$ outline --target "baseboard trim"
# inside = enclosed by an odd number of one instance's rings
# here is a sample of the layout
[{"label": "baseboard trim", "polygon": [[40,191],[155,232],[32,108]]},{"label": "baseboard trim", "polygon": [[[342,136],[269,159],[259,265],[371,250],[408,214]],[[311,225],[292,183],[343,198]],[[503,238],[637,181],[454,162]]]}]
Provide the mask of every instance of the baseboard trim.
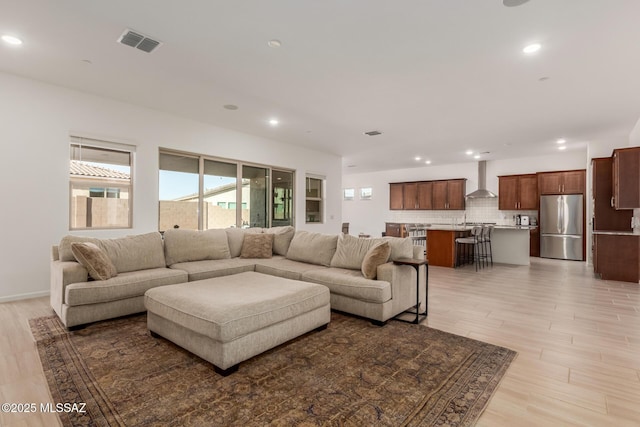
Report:
[{"label": "baseboard trim", "polygon": [[8,296],[0,297],[0,303],[15,301],[19,300],[23,300],[41,297],[50,295],[50,291],[38,291],[40,292],[35,292]]}]

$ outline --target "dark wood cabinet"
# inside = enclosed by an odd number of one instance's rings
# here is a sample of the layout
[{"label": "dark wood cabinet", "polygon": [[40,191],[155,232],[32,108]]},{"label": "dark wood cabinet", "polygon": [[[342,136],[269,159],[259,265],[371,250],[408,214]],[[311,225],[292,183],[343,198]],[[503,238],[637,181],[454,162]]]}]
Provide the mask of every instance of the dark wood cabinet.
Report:
[{"label": "dark wood cabinet", "polygon": [[640,147],[634,147],[613,150],[613,161],[613,206],[617,209],[629,209],[640,208]]},{"label": "dark wood cabinet", "polygon": [[432,208],[436,210],[465,210],[465,201],[466,179],[457,179],[455,180],[451,180],[433,181],[433,201]]},{"label": "dark wood cabinet", "polygon": [[537,174],[538,178],[538,190],[540,195],[547,194],[584,194],[586,186],[586,170],[574,170],[572,171],[546,172],[540,172]]},{"label": "dark wood cabinet", "polygon": [[404,183],[390,183],[390,210],[400,210],[404,209]]},{"label": "dark wood cabinet", "polygon": [[519,175],[499,176],[499,210],[534,210],[538,209],[538,179],[536,174],[527,174],[525,175]]},{"label": "dark wood cabinet", "polygon": [[426,181],[399,183],[390,183],[390,210],[396,210],[465,210],[465,199],[466,179],[454,179],[456,180]]},{"label": "dark wood cabinet", "polygon": [[404,186],[404,201],[403,199],[404,210],[414,210],[418,208],[417,204],[418,182],[413,182],[411,183],[405,183]]},{"label": "dark wood cabinet", "polygon": [[422,182],[417,182],[417,209],[426,210],[431,210],[433,205],[432,203],[433,193],[433,183],[429,181]]},{"label": "dark wood cabinet", "polygon": [[404,237],[404,224],[398,223],[386,223],[385,226],[385,236],[396,237]]},{"label": "dark wood cabinet", "polygon": [[638,283],[640,279],[640,235],[622,235],[594,234],[594,272],[598,274],[603,280],[614,280]]},{"label": "dark wood cabinet", "polygon": [[539,228],[534,228],[530,229],[530,256],[535,257],[539,257],[540,255],[540,235]]},{"label": "dark wood cabinet", "polygon": [[632,231],[631,224],[631,219],[633,216],[633,210],[616,210],[613,205],[612,201],[613,189],[613,157],[597,158],[592,159],[592,188],[594,212],[593,213],[593,230],[614,231]]}]

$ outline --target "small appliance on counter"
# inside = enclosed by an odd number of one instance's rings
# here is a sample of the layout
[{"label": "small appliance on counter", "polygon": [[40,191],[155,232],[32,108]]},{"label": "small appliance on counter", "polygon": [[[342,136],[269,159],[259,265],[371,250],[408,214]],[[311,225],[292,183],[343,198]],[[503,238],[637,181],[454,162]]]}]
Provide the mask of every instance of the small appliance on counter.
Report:
[{"label": "small appliance on counter", "polygon": [[530,217],[527,215],[521,215],[520,220],[520,225],[525,226],[529,226],[530,224]]}]

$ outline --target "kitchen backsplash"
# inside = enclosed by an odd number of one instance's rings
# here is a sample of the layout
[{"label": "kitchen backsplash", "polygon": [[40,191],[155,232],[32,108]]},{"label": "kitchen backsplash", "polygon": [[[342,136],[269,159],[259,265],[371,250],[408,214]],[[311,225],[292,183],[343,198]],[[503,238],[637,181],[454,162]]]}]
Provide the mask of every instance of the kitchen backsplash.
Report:
[{"label": "kitchen backsplash", "polygon": [[481,199],[467,199],[465,211],[430,210],[402,211],[399,210],[389,211],[389,215],[388,222],[407,223],[429,223],[452,224],[465,222],[478,222],[495,223],[499,225],[515,225],[515,215],[528,215],[537,219],[537,211],[525,211],[521,210],[515,211],[502,211],[498,209],[498,198],[483,198]]}]

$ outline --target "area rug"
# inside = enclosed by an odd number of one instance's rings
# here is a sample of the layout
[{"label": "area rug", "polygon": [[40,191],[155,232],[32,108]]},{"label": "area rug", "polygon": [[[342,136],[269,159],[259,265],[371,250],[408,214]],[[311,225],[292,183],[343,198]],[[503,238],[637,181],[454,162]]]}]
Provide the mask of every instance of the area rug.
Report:
[{"label": "area rug", "polygon": [[511,350],[422,326],[391,321],[384,327],[375,326],[366,320],[333,312],[328,329],[309,333],[240,364],[239,371],[227,377],[218,376],[210,364],[164,339],[151,337],[147,330],[145,314],[96,323],[76,332],[67,332],[56,316],[29,320],[54,403],[67,404],[71,410],[58,412],[64,426],[280,426],[470,426],[476,423],[516,353]]}]

